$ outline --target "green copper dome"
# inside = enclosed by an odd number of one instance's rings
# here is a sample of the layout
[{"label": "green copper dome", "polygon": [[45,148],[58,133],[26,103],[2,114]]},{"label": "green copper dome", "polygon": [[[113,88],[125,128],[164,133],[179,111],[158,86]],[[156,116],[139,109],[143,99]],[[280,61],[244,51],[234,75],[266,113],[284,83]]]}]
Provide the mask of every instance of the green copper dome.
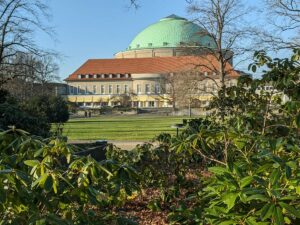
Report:
[{"label": "green copper dome", "polygon": [[184,18],[174,15],[170,15],[156,23],[151,25],[138,34],[133,40],[127,50],[133,50],[149,48],[173,48],[183,46],[203,46],[210,47],[214,46],[214,43],[210,37],[201,35],[205,30],[196,24],[191,22]]}]

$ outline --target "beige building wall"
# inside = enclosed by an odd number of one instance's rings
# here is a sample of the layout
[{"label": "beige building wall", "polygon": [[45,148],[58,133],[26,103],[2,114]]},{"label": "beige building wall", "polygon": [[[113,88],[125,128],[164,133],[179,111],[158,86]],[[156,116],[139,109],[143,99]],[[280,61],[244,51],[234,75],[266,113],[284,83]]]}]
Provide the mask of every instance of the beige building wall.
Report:
[{"label": "beige building wall", "polygon": [[[155,107],[172,107],[171,103],[172,99],[168,94],[164,93],[168,88],[168,83],[167,85],[161,74],[131,74],[132,80],[118,80],[114,81],[110,80],[106,81],[93,80],[89,81],[68,81],[68,89],[69,93],[67,97],[69,101],[78,103],[84,106],[99,107],[104,105],[113,106],[118,102],[118,98],[125,94],[131,97],[132,106],[135,107],[146,108]],[[200,100],[203,104],[203,106],[207,105],[210,100],[216,95],[221,84],[219,79],[214,79],[214,81],[210,79],[206,79],[197,82],[197,86],[194,94],[196,99]],[[238,83],[236,79],[230,79],[226,81],[226,86],[234,86]],[[184,86],[184,80],[182,80],[183,84]]]},{"label": "beige building wall", "polygon": [[[162,57],[181,56],[185,56],[190,55],[188,56],[195,55],[200,55],[204,53],[204,50],[200,48],[186,47],[179,47],[177,48],[160,48],[150,49],[152,48],[147,49],[133,50],[129,50],[121,52],[119,52],[115,54],[115,58],[141,58]],[[233,62],[233,52],[227,51],[226,52],[227,56],[225,56],[229,59],[228,61],[232,66]]]},{"label": "beige building wall", "polygon": [[148,48],[150,49],[131,50],[126,51],[122,52],[119,52],[115,54],[115,58],[138,58],[157,57],[165,57],[178,56],[191,55],[192,52],[195,52],[195,50],[184,48],[160,48],[154,49]]}]

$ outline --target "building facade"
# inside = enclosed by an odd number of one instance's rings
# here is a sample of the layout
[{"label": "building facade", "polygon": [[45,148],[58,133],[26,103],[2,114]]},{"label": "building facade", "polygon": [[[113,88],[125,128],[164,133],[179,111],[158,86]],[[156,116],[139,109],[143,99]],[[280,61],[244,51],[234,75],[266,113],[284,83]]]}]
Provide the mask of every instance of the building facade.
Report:
[{"label": "building facade", "polygon": [[[66,79],[68,89],[67,100],[76,103],[80,106],[89,107],[116,106],[115,105],[129,104],[133,107],[148,108],[174,107],[175,95],[175,91],[170,80],[177,83],[176,93],[186,89],[188,77],[192,74],[197,77],[197,83],[192,85],[199,87],[194,89],[193,98],[197,98],[200,101],[206,102],[210,100],[218,88],[219,80],[219,76],[211,67],[217,67],[216,59],[210,56],[206,53],[205,49],[210,48],[214,48],[215,44],[209,36],[198,35],[204,33],[202,28],[196,24],[175,15],[171,15],[146,28],[135,37],[126,50],[116,53],[114,58],[110,59],[90,59]],[[239,74],[233,70],[230,62],[226,66],[226,70],[229,75],[226,82],[230,85],[234,85]],[[169,79],[173,77],[176,77],[176,81]]]}]

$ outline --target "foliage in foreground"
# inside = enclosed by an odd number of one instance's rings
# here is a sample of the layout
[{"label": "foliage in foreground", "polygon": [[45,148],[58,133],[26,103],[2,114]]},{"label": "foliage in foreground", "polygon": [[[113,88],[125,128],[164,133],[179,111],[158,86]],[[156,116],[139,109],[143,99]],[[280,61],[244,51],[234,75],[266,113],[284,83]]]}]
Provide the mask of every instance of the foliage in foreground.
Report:
[{"label": "foliage in foreground", "polygon": [[[164,134],[158,136],[159,146],[144,145],[130,152],[118,151],[113,151],[110,156],[136,166],[141,173],[145,175],[146,186],[153,185],[159,189],[162,196],[159,200],[148,205],[154,211],[159,209],[164,201],[165,193],[175,193],[168,196],[168,205],[174,204],[173,200],[179,197],[178,193],[185,188],[193,191],[187,194],[184,200],[179,202],[179,207],[175,205],[169,207],[172,211],[169,215],[169,223],[174,224],[203,224],[238,225],[300,224],[300,122],[299,51],[295,51],[294,56],[290,59],[271,59],[262,52],[256,53],[256,62],[250,67],[254,69],[265,64],[268,69],[265,73],[262,80],[253,80],[248,77],[241,77],[238,86],[225,89],[226,98],[221,100],[216,98],[211,108],[224,108],[206,119],[199,119],[190,121],[186,130],[177,138]],[[183,175],[196,165],[200,168],[206,166],[211,176],[205,177],[199,176],[200,183],[188,183]],[[266,92],[260,87],[273,85],[274,89]],[[175,182],[168,182],[173,174]],[[284,102],[283,94],[287,97]]]},{"label": "foliage in foreground", "polygon": [[[237,87],[227,88],[225,101],[215,100],[214,105],[220,107],[225,107],[226,116],[217,113],[208,121],[209,127],[203,123],[199,126],[200,131],[189,136],[185,147],[201,153],[203,157],[215,163],[215,166],[207,168],[211,173],[211,178],[203,180],[204,188],[191,195],[182,206],[169,215],[169,219],[174,223],[187,224],[219,224],[226,225],[243,224],[252,225],[257,224],[261,225],[274,224],[300,224],[300,120],[299,51],[295,51],[294,56],[290,59],[271,59],[262,52],[257,53],[255,62],[250,68],[265,65],[268,69],[260,81],[253,80],[246,77],[241,78]],[[264,85],[272,85],[275,89],[268,92],[257,90]],[[288,102],[282,99],[283,93],[288,97]],[[187,207],[187,203],[194,203],[192,208]],[[218,155],[214,154],[217,149]],[[219,128],[215,129],[217,123]]]},{"label": "foliage in foreground", "polygon": [[90,157],[79,157],[74,155],[72,148],[58,138],[50,140],[43,140],[29,135],[23,131],[13,128],[0,134],[0,216],[1,224],[81,224],[85,223],[90,224],[130,224],[112,213],[112,207],[123,204],[127,197],[133,191],[138,189],[138,177],[134,169],[128,166],[122,165],[114,161],[103,161],[99,163]]}]

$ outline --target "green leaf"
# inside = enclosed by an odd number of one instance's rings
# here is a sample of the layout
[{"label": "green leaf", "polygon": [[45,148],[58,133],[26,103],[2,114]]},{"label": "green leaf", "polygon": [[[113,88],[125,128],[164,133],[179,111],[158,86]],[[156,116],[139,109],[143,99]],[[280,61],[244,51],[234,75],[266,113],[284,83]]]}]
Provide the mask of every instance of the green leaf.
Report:
[{"label": "green leaf", "polygon": [[240,148],[240,150],[244,148],[247,142],[247,140],[242,138],[238,138],[240,139],[236,139],[235,138],[234,143],[239,150]]},{"label": "green leaf", "polygon": [[218,224],[220,225],[233,225],[237,224],[236,221],[230,220],[226,220],[228,221],[224,221],[220,223]]},{"label": "green leaf", "polygon": [[249,225],[269,225],[269,222],[257,222],[257,218],[255,217],[248,217],[246,220],[246,224]]},{"label": "green leaf", "polygon": [[31,181],[31,180],[27,175],[27,174],[22,171],[17,170],[16,173],[17,180],[18,178],[26,188],[28,185]]},{"label": "green leaf", "polygon": [[151,202],[147,205],[147,209],[148,207],[151,211],[156,212],[161,211],[161,206],[158,200],[156,199],[152,201],[149,201]]},{"label": "green leaf", "polygon": [[35,223],[35,225],[43,225],[47,224],[46,221],[46,219],[39,219],[41,220],[37,220]]},{"label": "green leaf", "polygon": [[292,172],[291,167],[290,167],[286,165],[285,168],[286,176],[289,180],[291,178],[292,174]]},{"label": "green leaf", "polygon": [[103,166],[102,165],[98,165],[100,169],[107,173],[109,176],[113,176],[113,174],[107,169]]},{"label": "green leaf", "polygon": [[252,195],[246,198],[246,201],[259,200],[264,202],[268,202],[269,201],[269,197],[268,199],[265,195],[259,194],[256,194]]},{"label": "green leaf", "polygon": [[262,208],[260,218],[261,216],[262,221],[266,220],[266,219],[270,218],[274,210],[275,207],[276,206],[270,203],[267,204]]},{"label": "green leaf", "polygon": [[279,205],[283,208],[284,208],[290,213],[295,216],[295,217],[300,218],[300,211],[295,209],[294,207],[283,202],[279,202]]},{"label": "green leaf", "polygon": [[297,169],[297,163],[294,161],[290,161],[286,163],[286,165],[293,169]]},{"label": "green leaf", "polygon": [[269,163],[265,164],[258,168],[259,169],[255,172],[258,173],[265,172],[267,170],[271,167],[272,167],[273,164]]},{"label": "green leaf", "polygon": [[272,174],[270,176],[270,180],[271,184],[273,184],[274,185],[277,181],[278,183],[278,181],[280,177],[280,169],[276,169],[274,170],[273,170]]},{"label": "green leaf", "polygon": [[53,180],[51,175],[49,175],[49,177],[48,175],[44,185],[45,190],[49,192],[49,190],[50,192],[53,186]]},{"label": "green leaf", "polygon": [[300,128],[300,113],[296,116],[295,120],[297,127]]},{"label": "green leaf", "polygon": [[213,173],[217,175],[223,175],[224,173],[228,173],[228,170],[224,167],[212,167],[208,168],[208,171]]},{"label": "green leaf", "polygon": [[68,165],[69,164],[71,160],[71,156],[73,156],[71,154],[67,154],[66,157]]},{"label": "green leaf", "polygon": [[[33,184],[37,184],[38,182],[39,186],[44,187],[44,185],[48,176],[48,174],[46,173],[42,175],[39,179],[34,182],[35,183]],[[36,185],[32,185],[34,186]]]},{"label": "green leaf", "polygon": [[231,193],[223,195],[222,199],[223,201],[227,206],[227,211],[228,211],[232,208],[234,207],[235,203],[236,200],[239,195],[238,193]]},{"label": "green leaf", "polygon": [[287,217],[284,217],[284,220],[285,224],[292,224],[291,220]]},{"label": "green leaf", "polygon": [[24,164],[28,166],[33,167],[39,164],[40,162],[37,160],[28,160],[24,161]]},{"label": "green leaf", "polygon": [[296,192],[299,196],[300,194],[300,186],[297,186],[296,188]]},{"label": "green leaf", "polygon": [[51,173],[52,180],[53,182],[52,187],[55,194],[57,193],[57,189],[58,181],[56,176],[52,174]]},{"label": "green leaf", "polygon": [[241,181],[241,188],[243,188],[247,186],[253,181],[253,177],[251,176],[246,176],[248,177],[244,177]]},{"label": "green leaf", "polygon": [[274,211],[274,216],[275,224],[278,225],[284,225],[284,221],[282,213],[282,209],[280,207],[276,207]]},{"label": "green leaf", "polygon": [[40,149],[36,151],[35,150],[34,156],[35,158],[41,155],[44,151],[44,149],[42,148]]}]

